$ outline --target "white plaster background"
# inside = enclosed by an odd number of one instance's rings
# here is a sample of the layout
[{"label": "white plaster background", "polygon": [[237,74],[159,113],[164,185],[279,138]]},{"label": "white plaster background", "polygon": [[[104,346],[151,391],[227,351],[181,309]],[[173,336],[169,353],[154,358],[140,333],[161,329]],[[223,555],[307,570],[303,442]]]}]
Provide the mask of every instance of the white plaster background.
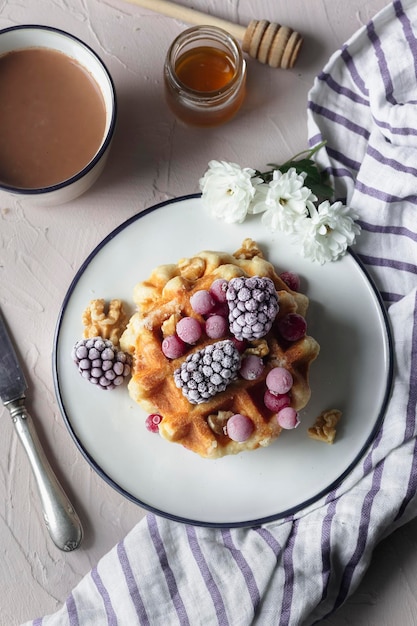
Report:
[{"label": "white plaster background", "polygon": [[[37,429],[51,462],[81,516],[86,535],[80,550],[64,554],[54,547],[44,528],[35,485],[24,453],[5,409],[0,409],[0,626],[11,626],[56,610],[85,573],[146,514],[121,496],[99,478],[76,449],[61,418],[53,390],[51,358],[55,325],[63,298],[74,275],[86,256],[114,227],[137,212],[160,201],[198,191],[198,181],[210,159],[225,159],[260,169],[270,162],[282,161],[306,147],[306,98],[315,76],[344,41],[386,4],[385,0],[257,0],[180,0],[184,4],[245,25],[253,18],[267,19],[291,26],[305,36],[304,46],[295,68],[290,71],[274,70],[249,60],[248,95],[240,114],[226,126],[203,130],[187,128],[177,123],[163,102],[162,69],[166,49],[185,24],[118,0],[41,0],[25,3],[18,0],[0,0],[0,29],[11,25],[37,23],[59,27],[83,39],[102,57],[113,77],[118,95],[119,121],[113,147],[104,174],[87,194],[70,204],[51,209],[31,208],[0,193],[0,306],[10,325],[23,360],[30,386],[28,406],[36,421]],[[417,574],[416,521],[392,535],[377,549],[373,564],[359,589],[336,615],[324,623],[333,626],[409,625],[417,623],[417,604],[414,591]]]}]

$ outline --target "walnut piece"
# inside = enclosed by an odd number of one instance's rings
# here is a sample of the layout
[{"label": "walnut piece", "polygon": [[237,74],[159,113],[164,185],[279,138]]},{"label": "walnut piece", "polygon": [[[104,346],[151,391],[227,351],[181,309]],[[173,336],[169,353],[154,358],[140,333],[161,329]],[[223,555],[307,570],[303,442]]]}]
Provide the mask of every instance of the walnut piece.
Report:
[{"label": "walnut piece", "polygon": [[176,331],[176,326],[178,322],[181,318],[181,313],[174,313],[162,323],[161,328],[162,334],[164,338],[168,336],[174,335]]},{"label": "walnut piece", "polygon": [[313,426],[308,429],[308,435],[312,438],[316,440],[331,444],[334,442],[336,434],[336,427],[341,417],[342,413],[339,409],[330,409],[324,411],[317,417]]},{"label": "walnut piece", "polygon": [[253,355],[258,356],[262,358],[268,355],[270,350],[268,344],[264,338],[260,339],[252,340],[249,347],[245,349],[244,354],[245,356],[249,355]]},{"label": "walnut piece", "polygon": [[213,432],[219,435],[224,434],[224,428],[226,425],[227,421],[234,413],[230,411],[220,411],[216,414],[212,414],[207,417],[207,421],[209,426]]},{"label": "walnut piece", "polygon": [[232,254],[237,259],[245,259],[250,260],[257,256],[264,259],[263,255],[256,242],[249,238],[247,238],[242,242],[242,246],[237,251]]},{"label": "walnut piece", "polygon": [[118,299],[114,299],[109,302],[108,309],[106,312],[106,303],[104,299],[96,299],[91,301],[83,313],[82,320],[85,328],[83,334],[84,338],[101,337],[104,339],[109,339],[117,347],[120,337],[127,325],[128,318],[124,310],[122,301]]},{"label": "walnut piece", "polygon": [[206,263],[204,259],[197,256],[197,257],[180,259],[178,265],[179,270],[182,277],[189,281],[194,281],[201,277],[204,273],[206,267]]}]

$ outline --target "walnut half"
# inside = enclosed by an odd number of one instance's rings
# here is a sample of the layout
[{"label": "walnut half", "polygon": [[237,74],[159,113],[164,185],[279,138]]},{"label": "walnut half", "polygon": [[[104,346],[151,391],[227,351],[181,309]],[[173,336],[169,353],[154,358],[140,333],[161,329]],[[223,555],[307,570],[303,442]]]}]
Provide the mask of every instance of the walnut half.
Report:
[{"label": "walnut half", "polygon": [[341,417],[342,413],[339,409],[330,409],[322,412],[317,418],[313,426],[308,429],[308,435],[312,438],[316,440],[331,444],[334,442],[336,434],[336,427]]},{"label": "walnut half", "polygon": [[224,434],[224,429],[226,425],[227,421],[234,413],[230,411],[220,411],[216,414],[212,414],[208,416],[207,421],[209,426],[213,432],[219,435]]},{"label": "walnut half", "polygon": [[263,254],[259,248],[256,242],[249,238],[247,238],[242,242],[242,246],[232,255],[237,259],[243,259],[250,260],[257,256],[261,258],[264,258]]},{"label": "walnut half", "polygon": [[104,299],[96,299],[91,301],[83,313],[82,320],[85,328],[83,334],[84,338],[100,337],[111,340],[115,346],[117,346],[121,335],[125,330],[128,319],[121,300],[114,299],[109,302],[108,310],[106,312],[106,303]]}]

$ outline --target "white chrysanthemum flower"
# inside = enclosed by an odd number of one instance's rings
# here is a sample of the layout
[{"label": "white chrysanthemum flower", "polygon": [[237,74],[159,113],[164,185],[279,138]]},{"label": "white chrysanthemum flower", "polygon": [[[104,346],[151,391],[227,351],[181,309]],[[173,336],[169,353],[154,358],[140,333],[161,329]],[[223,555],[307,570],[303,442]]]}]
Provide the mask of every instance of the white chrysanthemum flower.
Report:
[{"label": "white chrysanthemum flower", "polygon": [[361,230],[359,225],[354,220],[358,217],[351,209],[340,202],[336,202],[332,204],[328,201],[324,201],[317,207],[310,209],[310,217],[299,223],[299,228],[297,234],[302,250],[303,256],[323,264],[328,261],[333,261],[344,255],[348,247],[354,243]]},{"label": "white chrysanthemum flower", "polygon": [[265,198],[256,204],[251,208],[251,212],[256,213],[263,212],[262,221],[267,228],[273,231],[278,230],[288,234],[293,232],[297,227],[298,221],[304,219],[308,214],[310,208],[317,199],[310,189],[304,185],[305,173],[298,174],[295,168],[290,168],[287,172],[282,173],[278,170],[273,171],[273,178],[268,187],[268,191]]},{"label": "white chrysanthemum flower", "polygon": [[256,171],[251,168],[241,168],[238,164],[212,160],[208,165],[208,169],[199,182],[203,203],[214,217],[221,219],[227,223],[241,223],[246,218],[250,205],[255,196],[257,186],[263,181],[255,176]]}]

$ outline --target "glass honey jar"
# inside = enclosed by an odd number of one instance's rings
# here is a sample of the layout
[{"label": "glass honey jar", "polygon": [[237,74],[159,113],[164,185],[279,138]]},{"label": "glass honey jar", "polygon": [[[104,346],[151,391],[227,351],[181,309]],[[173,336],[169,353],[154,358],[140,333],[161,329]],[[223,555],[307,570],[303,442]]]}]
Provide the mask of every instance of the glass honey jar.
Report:
[{"label": "glass honey jar", "polygon": [[216,126],[229,120],[237,113],[245,97],[246,65],[239,43],[228,33],[219,27],[207,26],[196,26],[183,31],[172,43],[167,54],[164,67],[164,79],[166,98],[169,106],[178,119],[187,124],[198,126]]}]

